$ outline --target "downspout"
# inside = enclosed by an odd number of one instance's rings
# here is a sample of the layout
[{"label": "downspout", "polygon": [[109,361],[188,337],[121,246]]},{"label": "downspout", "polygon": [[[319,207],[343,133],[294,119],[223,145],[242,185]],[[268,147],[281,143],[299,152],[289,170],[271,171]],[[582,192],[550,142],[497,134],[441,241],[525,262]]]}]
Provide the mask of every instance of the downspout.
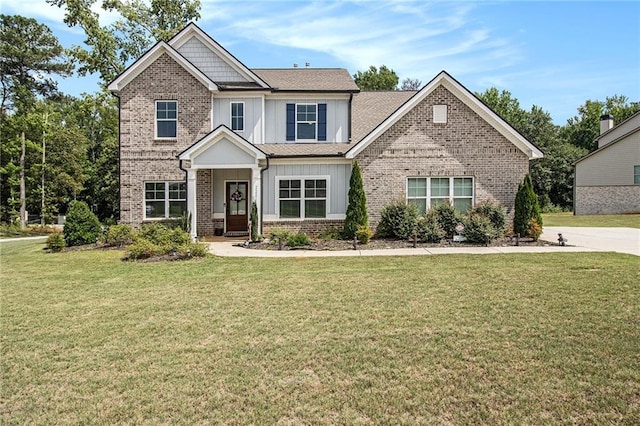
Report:
[{"label": "downspout", "polygon": [[[179,158],[179,169],[183,171],[185,174],[185,185],[188,185],[188,172],[183,166],[183,160]],[[189,222],[190,212],[188,212],[189,201],[188,198],[188,191],[187,189],[185,196],[185,205],[187,209],[187,219]]]},{"label": "downspout", "polygon": [[352,133],[352,108],[353,92],[351,92],[350,95],[348,103],[348,143],[351,143]]},{"label": "downspout", "polygon": [[268,154],[266,156],[266,166],[260,170],[260,178],[261,176],[260,183],[261,187],[260,189],[261,193],[260,200],[260,227],[259,232],[261,236],[263,233],[263,229],[264,215],[263,211],[264,201],[264,193],[263,189],[264,185],[263,173],[269,169],[270,165],[270,158]]}]

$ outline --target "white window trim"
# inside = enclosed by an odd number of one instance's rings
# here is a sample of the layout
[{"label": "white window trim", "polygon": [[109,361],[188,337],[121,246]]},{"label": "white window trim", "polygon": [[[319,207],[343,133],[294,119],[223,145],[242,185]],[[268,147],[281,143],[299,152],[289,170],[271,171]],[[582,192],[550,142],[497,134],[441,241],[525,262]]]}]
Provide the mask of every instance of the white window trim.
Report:
[{"label": "white window trim", "polygon": [[[186,181],[172,181],[153,180],[145,181],[142,183],[143,188],[143,201],[142,205],[143,213],[143,221],[162,221],[171,219],[175,219],[177,217],[170,217],[169,214],[170,201],[184,201],[186,204],[186,194],[187,190],[186,185]],[[164,183],[164,196],[165,212],[164,217],[147,217],[146,208],[146,204],[148,200],[146,198],[146,183]],[[172,183],[179,183],[185,185],[185,199],[169,199],[169,185]],[[160,199],[155,199],[152,201],[160,201]]]},{"label": "white window trim", "polygon": [[[304,103],[295,103],[295,141],[307,142],[312,141],[317,141],[318,137],[318,103],[308,103],[302,102]],[[315,111],[316,119],[314,122],[308,121],[298,121],[298,105],[314,105],[316,112]],[[309,124],[313,123],[315,127],[315,138],[311,139],[302,139],[298,137],[298,123],[305,123]]]},{"label": "white window trim", "polygon": [[[169,99],[159,99],[155,100],[154,119],[154,140],[176,140],[178,136],[178,119],[179,105],[177,100]],[[158,123],[159,119],[157,118],[158,108],[158,102],[175,102],[176,106],[176,120],[170,119],[163,119],[160,121],[175,121],[176,125],[176,137],[162,137],[158,136]]]},{"label": "white window trim", "polygon": [[[293,221],[291,222],[309,220],[322,220],[331,219],[330,211],[330,175],[309,175],[307,176],[276,176],[275,181],[275,220],[282,221]],[[304,181],[307,180],[326,180],[326,194],[325,217],[321,218],[305,218],[305,212]],[[280,202],[279,189],[281,180],[301,180],[300,214],[300,218],[280,218]],[[317,200],[322,198],[310,198],[313,200]]]},{"label": "white window trim", "polygon": [[[475,184],[475,178],[472,176],[407,176],[405,183],[405,196],[407,203],[411,199],[422,199],[425,197],[409,197],[409,179],[426,179],[426,208],[428,211],[431,207],[431,197],[432,199],[431,191],[432,187],[431,183],[431,179],[435,178],[440,179],[449,179],[449,197],[435,197],[448,199],[451,205],[454,205],[454,199],[467,199],[471,198],[471,206],[473,207],[475,204],[476,191]],[[472,185],[472,196],[454,196],[454,179],[471,179]]]},{"label": "white window trim", "polygon": [[[245,131],[245,123],[246,119],[245,108],[245,102],[243,101],[230,101],[229,107],[230,111],[230,119],[229,126],[232,130],[236,132],[241,133]],[[241,104],[242,106],[242,129],[233,129],[233,105],[235,104]]]}]

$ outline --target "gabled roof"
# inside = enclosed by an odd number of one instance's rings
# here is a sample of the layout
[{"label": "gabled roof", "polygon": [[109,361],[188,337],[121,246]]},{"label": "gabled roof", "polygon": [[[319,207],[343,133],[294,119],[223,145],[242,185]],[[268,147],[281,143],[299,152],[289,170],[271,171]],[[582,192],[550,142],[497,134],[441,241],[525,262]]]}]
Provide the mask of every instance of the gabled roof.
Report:
[{"label": "gabled roof", "polygon": [[[616,126],[601,134],[595,140],[597,141],[606,135],[616,137],[611,141],[574,162],[572,165],[576,165],[586,159],[599,154],[603,151],[619,142],[627,139],[627,137],[640,131],[640,111],[639,111]],[[613,131],[617,129],[623,131],[619,133],[621,134],[615,135]]]},{"label": "gabled roof", "polygon": [[203,31],[194,23],[189,23],[186,27],[174,36],[168,43],[177,50],[194,36],[200,40],[203,44],[220,57],[237,72],[249,80],[254,82],[263,88],[269,88],[268,84],[236,58],[207,34]]},{"label": "gabled roof", "polygon": [[232,130],[224,124],[219,126],[189,147],[180,153],[177,157],[181,160],[191,160],[198,156],[202,152],[224,138],[228,140],[241,149],[254,156],[257,160],[266,158],[265,152]]},{"label": "gabled roof", "polygon": [[317,92],[348,92],[352,93],[360,91],[358,87],[346,69],[314,68],[284,68],[282,69],[253,69],[253,71],[265,81],[276,91],[294,91]]},{"label": "gabled roof", "polygon": [[374,91],[370,92],[361,92],[353,96],[352,111],[352,141],[359,141],[373,130],[395,111],[417,93],[417,91]]},{"label": "gabled roof", "polygon": [[346,154],[346,158],[353,158],[403,117],[437,88],[441,85],[451,92],[466,105],[498,131],[531,159],[539,158],[543,156],[542,152],[525,138],[468,90],[446,72],[442,71],[418,92],[351,148]]},{"label": "gabled roof", "polygon": [[116,92],[121,90],[137,76],[157,60],[161,55],[166,54],[180,65],[200,82],[209,90],[214,91],[218,90],[218,86],[192,64],[165,42],[160,41],[124,71],[113,81],[107,87],[107,89]]}]

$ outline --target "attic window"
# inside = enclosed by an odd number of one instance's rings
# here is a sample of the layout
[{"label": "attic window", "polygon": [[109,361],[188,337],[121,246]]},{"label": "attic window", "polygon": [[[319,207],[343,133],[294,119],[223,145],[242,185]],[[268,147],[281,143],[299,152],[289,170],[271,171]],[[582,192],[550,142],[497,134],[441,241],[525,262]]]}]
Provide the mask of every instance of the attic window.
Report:
[{"label": "attic window", "polygon": [[439,123],[446,124],[447,122],[447,105],[433,105],[433,122],[435,123]]}]

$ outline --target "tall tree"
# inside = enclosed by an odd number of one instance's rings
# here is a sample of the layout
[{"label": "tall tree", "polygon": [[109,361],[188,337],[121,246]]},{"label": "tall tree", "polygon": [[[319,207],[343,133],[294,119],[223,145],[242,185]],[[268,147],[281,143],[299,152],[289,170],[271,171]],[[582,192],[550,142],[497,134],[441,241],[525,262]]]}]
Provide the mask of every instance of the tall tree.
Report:
[{"label": "tall tree", "polygon": [[84,31],[86,38],[84,43],[86,47],[74,46],[71,51],[79,66],[78,72],[82,75],[89,73],[99,73],[104,85],[112,81],[118,74],[124,70],[127,64],[136,59],[154,43],[161,40],[166,41],[191,21],[200,19],[200,0],[153,0],[149,1],[139,0],[104,0],[100,6],[104,12],[116,13],[120,17],[113,23],[103,27],[99,21],[99,13],[95,12],[97,0],[47,0],[47,3],[66,9],[64,21],[69,27],[79,27]]},{"label": "tall tree", "polygon": [[499,91],[497,88],[493,87],[482,93],[476,93],[476,95],[489,107],[512,126],[521,133],[525,126],[527,120],[526,111],[521,108],[518,100],[512,96],[510,92],[505,90]]},{"label": "tall tree", "polygon": [[381,65],[379,69],[372,65],[365,71],[357,71],[357,73],[353,75],[355,82],[360,89],[364,91],[375,91],[396,90],[399,80],[399,78],[395,72],[384,65]]},{"label": "tall tree", "polygon": [[400,90],[409,91],[415,91],[420,89],[422,85],[422,82],[418,79],[405,78],[402,82],[400,89]]}]

